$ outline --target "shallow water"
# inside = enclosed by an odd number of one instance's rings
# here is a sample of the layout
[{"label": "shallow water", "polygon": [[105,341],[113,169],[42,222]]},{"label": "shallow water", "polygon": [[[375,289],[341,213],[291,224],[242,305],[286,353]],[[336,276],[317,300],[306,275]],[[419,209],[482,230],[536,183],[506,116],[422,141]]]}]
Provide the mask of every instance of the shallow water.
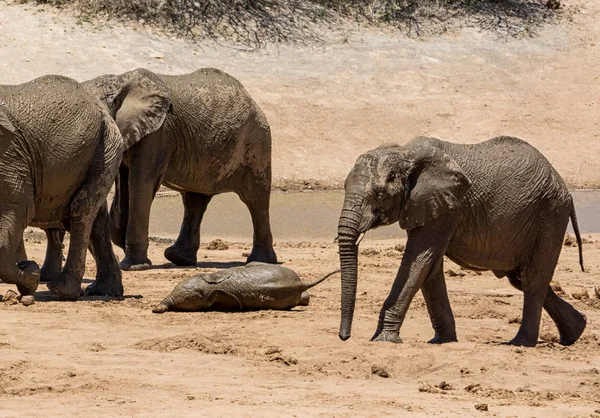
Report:
[{"label": "shallow water", "polygon": [[[343,191],[326,192],[290,193],[273,193],[271,199],[271,225],[275,241],[290,240],[333,240],[336,234],[338,220],[344,197]],[[202,224],[202,234],[206,237],[235,238],[247,241],[252,238],[252,223],[248,210],[235,194],[229,193],[215,196],[209,205]],[[174,236],[178,234],[183,214],[183,207],[180,196],[158,197],[153,204],[150,223],[150,235]],[[600,233],[600,217],[597,212],[600,207],[600,190],[573,192],[580,229],[582,233]],[[368,239],[384,239],[402,237],[406,234],[395,224],[368,232]],[[569,224],[569,233],[573,229]]]}]

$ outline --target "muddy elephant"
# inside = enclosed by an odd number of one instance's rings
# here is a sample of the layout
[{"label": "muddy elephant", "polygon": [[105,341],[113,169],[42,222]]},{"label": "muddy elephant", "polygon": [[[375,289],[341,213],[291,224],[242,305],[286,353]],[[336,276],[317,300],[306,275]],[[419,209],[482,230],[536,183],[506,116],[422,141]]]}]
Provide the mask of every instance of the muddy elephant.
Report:
[{"label": "muddy elephant", "polygon": [[269,309],[278,310],[288,310],[298,306],[307,306],[310,300],[310,296],[307,290],[321,283],[339,270],[334,271],[311,283],[306,283],[301,280],[297,273],[290,269],[282,266],[258,262],[250,262],[244,266],[220,270],[214,273],[206,274],[200,274],[179,283],[171,293],[152,309],[154,313],[163,313],[169,310],[191,311],[220,310],[228,311]]},{"label": "muddy elephant", "polygon": [[162,123],[170,104],[168,98],[154,93],[140,95],[135,77],[127,80],[131,96],[122,101],[134,100],[136,104],[134,121],[130,126],[120,129],[114,121],[114,113],[76,81],[62,76],[48,75],[20,85],[0,85],[0,149],[5,150],[0,160],[0,279],[7,283],[15,283],[22,294],[32,294],[37,289],[41,271],[35,262],[27,260],[22,233],[28,224],[56,232],[66,228],[70,233],[70,245],[64,268],[61,262],[46,270],[50,290],[63,298],[74,299],[80,295],[86,255],[89,246],[98,267],[96,281],[86,289],[91,294],[109,294],[122,295],[121,275],[111,244],[106,198],[118,172],[124,151]]},{"label": "muddy elephant", "polygon": [[454,319],[447,293],[443,270],[443,255],[466,269],[491,270],[498,277],[507,277],[510,283],[524,294],[522,321],[517,334],[508,344],[534,347],[538,339],[542,307],[546,310],[558,327],[561,344],[571,345],[580,337],[586,325],[585,317],[563,300],[551,289],[550,285],[570,217],[579,245],[580,264],[583,271],[581,243],[572,197],[560,176],[542,154],[522,140],[512,137],[497,137],[481,143],[469,145],[452,144],[438,139],[419,137],[402,146],[384,146],[368,152],[359,157],[345,182],[345,199],[338,226],[339,249],[342,277],[342,304],[340,338],[346,341],[350,336],[357,287],[357,253],[359,237],[368,230],[396,222],[407,231],[408,238],[405,252],[390,293],[382,308],[377,329],[371,340],[401,342],[399,332],[410,303],[418,290],[422,291],[435,334],[430,343],[443,343],[457,340]]},{"label": "muddy elephant", "polygon": [[[151,205],[158,189],[163,184],[181,193],[184,207],[184,217],[178,238],[174,244],[165,250],[165,257],[173,263],[186,266],[195,265],[200,244],[200,227],[205,210],[214,195],[226,192],[235,192],[249,209],[254,227],[253,247],[247,261],[276,262],[269,217],[271,178],[271,135],[269,125],[264,114],[241,84],[234,78],[219,70],[207,68],[189,74],[173,76],[155,74],[142,68],[122,75],[105,75],[85,83],[94,86],[108,103],[122,95],[128,78],[135,75],[149,79],[164,91],[172,104],[172,109],[160,127],[126,152],[116,185],[116,193],[110,210],[111,224],[111,237],[114,243],[125,250],[125,257],[119,265],[124,270],[149,268],[152,264],[147,255],[149,218]],[[122,105],[115,119],[120,128],[130,126],[131,112]]]}]

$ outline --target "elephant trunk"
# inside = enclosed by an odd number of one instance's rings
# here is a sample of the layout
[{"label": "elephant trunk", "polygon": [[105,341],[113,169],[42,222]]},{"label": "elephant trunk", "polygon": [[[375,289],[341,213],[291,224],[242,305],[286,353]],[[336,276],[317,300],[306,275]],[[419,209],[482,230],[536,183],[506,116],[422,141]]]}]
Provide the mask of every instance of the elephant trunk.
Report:
[{"label": "elephant trunk", "polygon": [[338,239],[342,286],[341,287],[341,321],[339,335],[340,339],[344,341],[350,338],[352,322],[356,298],[357,284],[358,246],[356,242],[359,234],[359,228],[362,216],[351,207],[361,206],[346,202],[340,216],[338,231]]},{"label": "elephant trunk", "polygon": [[163,313],[167,311],[172,307],[176,304],[175,303],[174,298],[170,295],[166,297],[166,298],[153,308],[152,312],[155,313]]}]

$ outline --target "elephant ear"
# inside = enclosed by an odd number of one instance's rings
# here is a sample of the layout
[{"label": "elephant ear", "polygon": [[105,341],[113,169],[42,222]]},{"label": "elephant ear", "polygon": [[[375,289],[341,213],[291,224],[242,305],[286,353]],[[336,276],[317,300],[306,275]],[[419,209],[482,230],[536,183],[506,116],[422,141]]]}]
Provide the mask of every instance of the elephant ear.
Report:
[{"label": "elephant ear", "polygon": [[212,303],[211,308],[218,310],[233,311],[237,311],[242,309],[242,305],[240,300],[234,295],[225,291],[218,289],[214,289],[209,296],[209,299]]},{"label": "elephant ear", "polygon": [[160,88],[156,83],[136,70],[122,76],[123,85],[120,92],[114,100],[116,111],[115,119],[123,138],[124,144],[126,150],[148,135],[159,129],[162,125],[171,107],[171,101],[167,93]]},{"label": "elephant ear", "polygon": [[405,196],[400,215],[399,223],[403,229],[408,230],[421,226],[435,218],[457,207],[462,199],[471,187],[471,181],[457,163],[438,148],[429,145],[425,145],[416,150],[414,162],[406,178],[405,191]]},{"label": "elephant ear", "polygon": [[15,137],[16,132],[15,128],[9,119],[8,116],[2,107],[2,101],[0,98],[0,157],[4,154],[12,142]]}]

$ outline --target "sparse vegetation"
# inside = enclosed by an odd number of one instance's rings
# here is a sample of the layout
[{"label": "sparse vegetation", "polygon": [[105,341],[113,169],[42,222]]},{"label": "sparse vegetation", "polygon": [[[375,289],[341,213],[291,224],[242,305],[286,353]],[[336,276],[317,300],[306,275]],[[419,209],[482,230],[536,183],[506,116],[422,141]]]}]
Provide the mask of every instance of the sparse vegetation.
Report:
[{"label": "sparse vegetation", "polygon": [[113,19],[151,25],[185,38],[199,39],[227,40],[260,49],[269,42],[307,43],[321,41],[324,28],[342,30],[349,21],[367,25],[394,27],[399,29],[409,36],[419,36],[443,33],[454,27],[468,25],[495,32],[502,36],[514,36],[531,35],[537,28],[560,15],[561,4],[558,0],[447,0],[34,0],[38,4],[48,4],[61,8],[73,8],[83,22],[99,21],[97,19]]},{"label": "sparse vegetation", "polygon": [[320,0],[34,0],[39,4],[50,4],[57,7],[74,9],[82,21],[95,21],[107,19],[136,22],[157,27],[180,36],[195,39],[227,40],[258,48],[270,42],[317,42],[321,40],[324,27],[342,31],[349,21],[370,25],[396,27],[409,36],[419,36],[443,33],[454,27],[468,25],[495,32],[502,36],[516,36],[531,35],[539,27],[560,15],[561,5],[559,0]]}]

